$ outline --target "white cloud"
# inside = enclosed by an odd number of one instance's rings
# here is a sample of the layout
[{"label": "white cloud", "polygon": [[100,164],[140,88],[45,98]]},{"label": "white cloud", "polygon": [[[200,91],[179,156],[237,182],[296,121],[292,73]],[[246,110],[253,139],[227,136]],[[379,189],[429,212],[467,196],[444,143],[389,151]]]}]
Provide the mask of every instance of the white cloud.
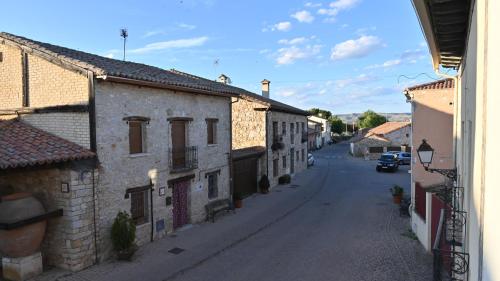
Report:
[{"label": "white cloud", "polygon": [[315,56],[319,54],[322,46],[320,45],[306,45],[308,46],[300,47],[294,46],[282,48],[277,51],[277,56],[276,60],[277,64],[281,65],[292,64],[297,60],[310,58]]},{"label": "white cloud", "polygon": [[360,1],[361,0],[339,0],[332,2],[329,4],[329,8],[324,8],[318,9],[317,13],[321,15],[327,16],[327,18],[323,21],[328,22],[336,22],[335,15],[336,17],[339,13],[341,11],[350,9],[357,5]]},{"label": "white cloud", "polygon": [[311,8],[315,8],[323,6],[322,5],[322,3],[318,3],[308,2],[305,4],[305,7]]},{"label": "white cloud", "polygon": [[262,31],[262,32],[275,31],[288,31],[291,29],[292,25],[289,21],[283,21],[285,22],[280,22],[273,25],[268,26],[263,28]]},{"label": "white cloud", "polygon": [[272,50],[268,49],[261,49],[260,51],[259,49],[259,54],[265,54],[270,52]]},{"label": "white cloud", "polygon": [[105,55],[107,58],[112,58],[110,59],[114,58],[114,54],[113,53],[109,53]]},{"label": "white cloud", "polygon": [[314,21],[314,17],[309,11],[303,10],[301,11],[299,11],[291,15],[292,18],[294,18],[300,22],[310,23]]},{"label": "white cloud", "polygon": [[357,76],[352,78],[340,79],[335,81],[334,83],[337,88],[344,88],[348,86],[359,86],[365,84],[369,82],[376,81],[377,77],[370,75],[365,74],[361,74]]},{"label": "white cloud", "polygon": [[403,63],[404,62],[400,59],[394,59],[392,60],[388,60],[381,64],[369,65],[371,66],[366,67],[366,69],[371,69],[384,68],[388,68],[392,67],[397,66]]},{"label": "white cloud", "polygon": [[341,43],[336,44],[332,49],[331,55],[331,59],[335,61],[339,60],[364,57],[383,46],[382,42],[378,37],[374,36],[362,36],[357,39],[353,39],[345,41]]},{"label": "white cloud", "polygon": [[336,0],[338,1],[331,2],[329,5],[330,7],[342,10],[346,10],[351,8],[357,5],[360,1],[361,0]]},{"label": "white cloud", "polygon": [[154,36],[159,35],[165,34],[165,31],[163,30],[150,30],[152,31],[147,31],[143,36],[143,38],[146,38]]},{"label": "white cloud", "polygon": [[298,38],[288,39],[282,39],[278,41],[279,44],[290,45],[295,45],[302,44],[308,41],[308,39],[304,37],[296,37]]},{"label": "white cloud", "polygon": [[194,25],[183,23],[179,23],[175,25],[180,29],[188,30],[192,30],[196,28],[196,25]]},{"label": "white cloud", "polygon": [[142,54],[147,53],[154,51],[158,51],[167,49],[180,48],[185,48],[201,46],[207,42],[209,38],[205,36],[201,37],[198,37],[185,39],[181,39],[166,41],[151,43],[143,47],[134,49],[128,51],[128,53]]}]

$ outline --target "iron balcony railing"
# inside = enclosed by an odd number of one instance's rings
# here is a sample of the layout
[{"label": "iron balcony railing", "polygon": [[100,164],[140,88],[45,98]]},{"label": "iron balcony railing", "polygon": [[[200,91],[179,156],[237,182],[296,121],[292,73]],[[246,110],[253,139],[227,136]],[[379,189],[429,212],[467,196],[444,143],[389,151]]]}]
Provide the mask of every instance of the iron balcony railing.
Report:
[{"label": "iron balcony railing", "polygon": [[448,226],[447,225],[449,210],[441,209],[440,218],[432,251],[433,253],[433,281],[458,280],[465,280],[465,275],[467,274],[469,262],[469,254],[461,251],[452,243],[446,239]]},{"label": "iron balcony railing", "polygon": [[198,152],[196,146],[192,146],[188,147],[174,148],[169,149],[169,167],[172,172],[178,172],[187,171],[198,168]]}]

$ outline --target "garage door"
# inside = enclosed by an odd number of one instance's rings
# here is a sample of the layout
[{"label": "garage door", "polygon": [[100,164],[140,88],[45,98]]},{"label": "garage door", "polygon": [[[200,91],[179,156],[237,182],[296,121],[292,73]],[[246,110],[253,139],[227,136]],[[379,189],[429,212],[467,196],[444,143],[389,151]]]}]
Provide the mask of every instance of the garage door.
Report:
[{"label": "garage door", "polygon": [[234,193],[240,193],[243,197],[247,197],[258,191],[257,190],[258,186],[257,181],[257,158],[248,158],[244,159],[238,160],[233,161],[234,185]]}]

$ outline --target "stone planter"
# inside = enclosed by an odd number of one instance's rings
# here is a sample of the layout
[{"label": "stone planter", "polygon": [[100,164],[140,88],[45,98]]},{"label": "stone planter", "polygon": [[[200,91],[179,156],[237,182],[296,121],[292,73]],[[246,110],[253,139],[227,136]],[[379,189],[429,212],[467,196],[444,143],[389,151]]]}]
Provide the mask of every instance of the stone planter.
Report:
[{"label": "stone planter", "polygon": [[[25,257],[33,254],[39,249],[44,237],[46,226],[46,221],[42,221],[10,230],[0,230],[0,252],[5,256],[13,258]],[[0,205],[0,223],[13,223],[45,214],[45,209],[41,203],[29,193],[15,193],[1,198]]]}]

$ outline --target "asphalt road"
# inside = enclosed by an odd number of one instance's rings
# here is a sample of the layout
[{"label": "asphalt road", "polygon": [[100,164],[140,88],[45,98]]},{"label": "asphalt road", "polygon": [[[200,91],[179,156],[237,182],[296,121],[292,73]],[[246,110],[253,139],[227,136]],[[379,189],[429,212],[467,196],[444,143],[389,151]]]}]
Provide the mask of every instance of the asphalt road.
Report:
[{"label": "asphalt road", "polygon": [[[372,280],[409,281],[432,280],[432,258],[410,234],[409,218],[399,216],[398,207],[393,204],[389,188],[396,183],[409,190],[409,180],[408,167],[402,167],[397,173],[379,173],[375,171],[376,161],[367,161],[349,156],[347,143],[326,147],[313,153],[316,158],[316,165],[295,176],[291,185],[275,187],[268,195],[257,194],[243,201],[244,207],[236,212],[219,217],[215,223],[205,223],[189,226],[159,240],[141,247],[131,262],[108,261],[77,273],[71,273],[55,270],[47,272],[35,280],[84,281],[112,280],[129,281],[139,280],[178,281],[204,280],[211,281],[273,281]],[[169,251],[174,248],[182,249],[180,253],[174,254]]]},{"label": "asphalt road", "polygon": [[348,144],[342,144],[326,147],[314,153],[317,164],[312,168],[314,175],[306,188],[313,190],[310,197],[304,196],[304,203],[290,214],[257,234],[177,277],[173,280],[348,280],[430,280],[430,258],[416,241],[402,235],[409,228],[409,220],[400,218],[396,206],[391,203],[388,189],[394,184],[399,184],[409,191],[409,180],[408,167],[401,167],[397,173],[379,173],[375,171],[375,162],[352,158],[347,154]]}]

